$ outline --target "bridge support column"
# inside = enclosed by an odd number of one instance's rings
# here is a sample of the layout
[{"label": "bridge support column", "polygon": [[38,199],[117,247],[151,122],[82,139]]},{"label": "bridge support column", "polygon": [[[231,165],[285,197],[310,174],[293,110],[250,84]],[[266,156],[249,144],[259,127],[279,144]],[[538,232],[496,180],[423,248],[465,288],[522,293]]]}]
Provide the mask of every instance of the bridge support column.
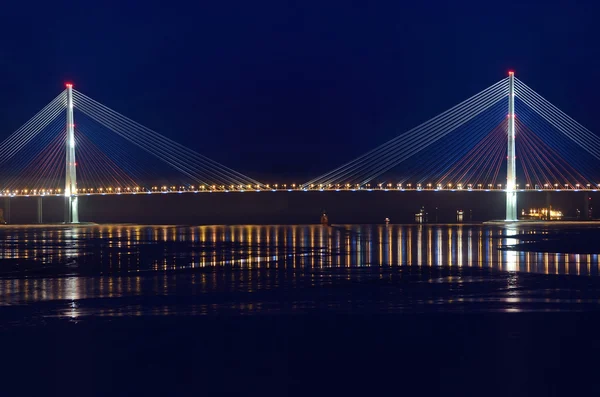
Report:
[{"label": "bridge support column", "polygon": [[65,210],[65,223],[79,223],[78,214],[77,187],[76,180],[76,168],[75,147],[74,128],[73,105],[73,101],[72,84],[67,84],[67,113],[66,128],[67,132],[66,153],[66,168],[65,191],[66,206]]},{"label": "bridge support column", "polygon": [[44,223],[43,222],[43,207],[42,196],[38,196],[37,199],[37,222],[40,224]]},{"label": "bridge support column", "polygon": [[506,198],[506,221],[514,221],[518,220],[517,215],[517,193],[516,189],[515,138],[515,130],[514,125],[515,121],[514,104],[514,73],[509,71],[509,92],[508,115],[508,124],[507,169]]},{"label": "bridge support column", "polygon": [[546,220],[550,221],[551,217],[550,213],[552,209],[551,198],[551,194],[553,194],[549,191],[548,191],[544,194],[546,194],[546,203],[547,213]]}]

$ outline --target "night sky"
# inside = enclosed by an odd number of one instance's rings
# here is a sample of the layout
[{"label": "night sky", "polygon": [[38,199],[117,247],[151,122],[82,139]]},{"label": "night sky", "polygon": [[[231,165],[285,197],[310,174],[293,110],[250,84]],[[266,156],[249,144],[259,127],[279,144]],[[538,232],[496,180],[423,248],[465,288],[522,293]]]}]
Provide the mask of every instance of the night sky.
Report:
[{"label": "night sky", "polygon": [[600,120],[597,116],[600,55],[598,47],[600,6],[597,2],[565,1],[494,2],[414,1],[186,1],[8,2],[0,14],[0,138],[5,138],[61,91],[66,81],[73,81],[78,90],[141,123],[235,169],[266,182],[296,179],[299,183],[320,174],[409,129],[505,77],[512,68],[520,79],[594,132],[600,131]]}]

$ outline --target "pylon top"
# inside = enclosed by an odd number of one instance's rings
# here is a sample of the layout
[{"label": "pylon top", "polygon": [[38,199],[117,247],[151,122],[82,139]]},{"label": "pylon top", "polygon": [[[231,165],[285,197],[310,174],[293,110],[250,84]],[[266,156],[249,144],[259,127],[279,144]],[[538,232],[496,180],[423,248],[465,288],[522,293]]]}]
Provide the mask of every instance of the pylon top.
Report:
[{"label": "pylon top", "polygon": [[509,73],[508,71],[509,75],[514,75],[514,71],[509,71]]},{"label": "pylon top", "polygon": [[67,83],[64,85],[68,88],[72,88],[73,86],[73,84],[71,83]]}]

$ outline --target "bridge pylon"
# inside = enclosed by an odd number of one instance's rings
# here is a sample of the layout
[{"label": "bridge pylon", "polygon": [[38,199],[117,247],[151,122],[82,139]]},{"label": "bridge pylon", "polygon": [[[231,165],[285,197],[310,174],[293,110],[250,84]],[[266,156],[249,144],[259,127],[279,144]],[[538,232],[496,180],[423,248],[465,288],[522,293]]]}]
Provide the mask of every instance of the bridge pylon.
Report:
[{"label": "bridge pylon", "polygon": [[516,179],[516,165],[515,142],[515,114],[514,99],[515,95],[514,72],[510,71],[509,76],[508,119],[508,123],[507,165],[506,201],[506,221],[517,221],[517,202]]},{"label": "bridge pylon", "polygon": [[76,175],[75,141],[74,132],[73,99],[72,84],[68,83],[66,86],[67,101],[66,116],[66,162],[65,195],[65,223],[79,223]]}]

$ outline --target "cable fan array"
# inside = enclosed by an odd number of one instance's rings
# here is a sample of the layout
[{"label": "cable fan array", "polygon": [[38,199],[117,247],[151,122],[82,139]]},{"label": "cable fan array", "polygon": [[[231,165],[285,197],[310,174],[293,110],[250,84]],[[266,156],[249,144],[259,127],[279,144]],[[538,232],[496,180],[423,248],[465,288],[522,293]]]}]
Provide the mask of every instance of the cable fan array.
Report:
[{"label": "cable fan array", "polygon": [[[41,190],[55,191],[61,178],[64,182],[65,156],[65,120],[66,92],[63,91],[40,111],[22,126],[5,139],[0,145],[0,193],[8,194],[17,189],[34,191]],[[57,169],[57,158],[62,158],[62,173]]]},{"label": "cable fan array", "polygon": [[[486,188],[502,186],[506,181],[507,109],[509,82],[506,78],[433,118],[341,166],[302,185],[304,189],[354,188],[369,187],[372,182],[380,185],[431,188]],[[200,154],[130,119],[73,89],[75,125],[76,165],[79,192],[98,193],[179,190],[185,189],[230,190],[259,189],[265,187],[261,183]],[[515,130],[517,165],[517,180],[521,181],[520,188],[600,187],[600,138],[574,120],[515,77]],[[66,158],[66,108],[67,94],[66,89],[0,144],[0,194],[55,194],[64,189]]]},{"label": "cable fan array", "polygon": [[104,128],[113,132],[121,138],[155,157],[198,184],[227,188],[231,186],[240,187],[260,187],[261,183],[200,154],[136,122],[109,108],[77,91],[73,90],[76,109]]},{"label": "cable fan array", "polygon": [[[256,188],[261,187],[261,183],[177,143],[101,104],[73,89],[74,101],[77,179],[79,192],[107,193],[125,191],[164,190],[187,188],[227,189],[234,186],[238,189]],[[66,160],[66,89],[26,123],[0,144],[0,193],[5,194],[58,194],[64,189]]]},{"label": "cable fan array", "polygon": [[[504,79],[443,113],[351,161],[327,173],[304,184],[303,188],[353,188],[370,187],[372,182],[384,187],[457,188],[487,188],[503,186],[506,182],[508,79]],[[517,168],[517,180],[524,181],[519,188],[555,188],[600,187],[600,138],[578,123],[527,86],[515,78],[515,129]]]},{"label": "cable fan array", "polygon": [[[385,143],[363,155],[329,172],[306,183],[304,187],[317,186],[357,185],[363,186],[393,169],[407,166],[405,162],[434,144],[454,131],[470,132],[478,136],[487,133],[491,130],[482,129],[491,122],[495,127],[502,119],[491,119],[489,113],[493,113],[498,110],[497,104],[508,95],[508,79],[505,78],[439,115]],[[459,148],[456,153],[450,155],[462,155]],[[506,110],[502,110],[502,117],[506,117]],[[438,157],[444,153],[438,153]],[[420,163],[426,166],[425,162]]]},{"label": "cable fan array", "polygon": [[515,78],[516,112],[515,124],[517,140],[516,148],[518,161],[522,167],[526,184],[531,186],[535,185],[540,188],[570,188],[598,186],[600,165],[600,138],[574,120],[519,80]]},{"label": "cable fan array", "polygon": [[394,169],[378,177],[389,184],[403,185],[404,187],[419,186],[428,188],[477,187],[488,187],[496,184],[501,166],[505,159],[507,122],[505,107],[502,103],[498,102],[483,114],[429,146],[411,158],[403,162],[401,166],[401,175],[394,174]]}]

